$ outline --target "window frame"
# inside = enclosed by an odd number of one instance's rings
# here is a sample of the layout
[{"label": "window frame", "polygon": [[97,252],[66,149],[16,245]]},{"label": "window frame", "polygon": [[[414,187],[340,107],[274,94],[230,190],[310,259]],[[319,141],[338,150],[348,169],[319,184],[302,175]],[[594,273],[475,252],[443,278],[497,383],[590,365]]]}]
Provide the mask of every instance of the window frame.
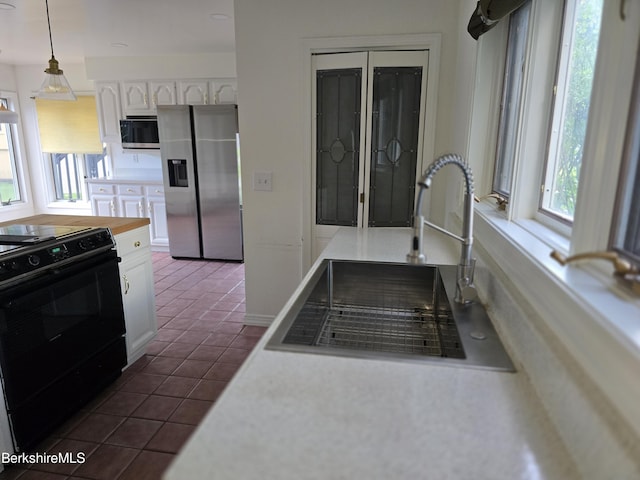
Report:
[{"label": "window frame", "polygon": [[[103,154],[104,162],[102,175],[95,177],[90,177],[87,166],[87,156],[96,154],[72,153],[74,152],[62,153],[43,153],[47,165],[50,178],[51,188],[51,201],[57,204],[59,203],[72,204],[76,203],[83,204],[91,203],[87,186],[87,180],[95,178],[105,178],[109,175],[110,167],[109,158],[106,147]],[[76,165],[75,169],[76,173],[75,183],[80,187],[78,191],[79,199],[70,199],[60,198],[56,183],[56,173],[53,164],[53,155],[64,155],[71,156]]]},{"label": "window frame", "polygon": [[[577,3],[581,0],[564,0],[560,37],[556,54],[557,59],[553,93],[553,98],[546,143],[547,148],[543,170],[540,182],[540,194],[538,200],[538,209],[537,218],[541,221],[552,227],[557,224],[557,229],[562,229],[561,225],[566,225],[570,229],[573,224],[573,218],[551,208],[553,200],[550,185],[555,185],[556,179],[556,168],[560,161],[561,143],[564,137],[563,128],[565,124],[566,112],[566,100],[569,95],[570,70],[572,57],[572,48],[575,41],[575,23],[578,12]],[[585,130],[585,139],[582,144],[586,146],[586,137],[589,121],[588,117]],[[593,80],[592,80],[590,102],[593,98]],[[584,152],[579,164],[582,165],[584,160]],[[578,177],[578,188],[581,181]]]},{"label": "window frame", "polygon": [[4,206],[6,202],[10,202],[6,205],[10,205],[13,202],[22,202],[24,195],[19,180],[19,174],[20,170],[19,165],[19,158],[17,158],[17,150],[16,145],[19,141],[15,124],[2,123],[5,125],[5,133],[7,144],[7,149],[9,156],[12,186],[14,193],[17,189],[17,198],[13,198],[5,199],[0,196],[0,200]]},{"label": "window frame", "polygon": [[9,205],[4,205],[0,207],[3,214],[7,214],[14,216],[22,212],[27,212],[31,207],[31,192],[28,183],[26,179],[29,175],[29,170],[28,163],[24,154],[25,150],[21,119],[17,93],[9,91],[0,90],[0,97],[6,99],[8,108],[18,113],[18,123],[9,125],[12,135],[15,168],[16,168],[15,176],[18,187],[21,193],[21,197],[19,201],[13,202]]}]

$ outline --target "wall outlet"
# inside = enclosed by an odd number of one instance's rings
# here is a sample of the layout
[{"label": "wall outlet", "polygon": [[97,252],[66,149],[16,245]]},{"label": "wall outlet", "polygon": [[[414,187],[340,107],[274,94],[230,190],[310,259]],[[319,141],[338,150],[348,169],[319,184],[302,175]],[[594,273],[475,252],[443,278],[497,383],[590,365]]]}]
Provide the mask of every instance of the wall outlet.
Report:
[{"label": "wall outlet", "polygon": [[272,172],[264,171],[253,171],[253,191],[272,191]]}]

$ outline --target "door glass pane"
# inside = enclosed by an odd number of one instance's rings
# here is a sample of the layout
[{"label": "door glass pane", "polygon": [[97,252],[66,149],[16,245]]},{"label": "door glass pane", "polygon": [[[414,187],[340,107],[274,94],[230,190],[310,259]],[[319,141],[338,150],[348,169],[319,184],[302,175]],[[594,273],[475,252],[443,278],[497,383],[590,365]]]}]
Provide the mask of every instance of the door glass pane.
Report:
[{"label": "door glass pane", "polygon": [[369,195],[369,226],[410,226],[413,214],[420,111],[420,100],[422,76],[422,67],[375,67],[374,71],[373,88],[373,103],[370,190]]},{"label": "door glass pane", "polygon": [[358,164],[360,139],[361,69],[351,69],[323,70],[317,72],[317,147],[316,224],[331,225],[357,226],[358,190]]}]

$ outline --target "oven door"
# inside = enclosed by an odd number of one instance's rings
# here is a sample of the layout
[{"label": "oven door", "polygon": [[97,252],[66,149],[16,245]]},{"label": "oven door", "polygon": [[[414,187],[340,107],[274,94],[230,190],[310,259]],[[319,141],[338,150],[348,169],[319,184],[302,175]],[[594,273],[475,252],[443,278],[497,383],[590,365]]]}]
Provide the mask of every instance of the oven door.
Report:
[{"label": "oven door", "polygon": [[0,292],[0,362],[6,403],[15,439],[33,436],[33,431],[25,435],[21,430],[28,423],[27,430],[40,429],[43,423],[55,424],[73,409],[85,402],[107,383],[119,375],[126,362],[124,343],[125,327],[116,252],[111,250],[85,260],[73,263]]}]

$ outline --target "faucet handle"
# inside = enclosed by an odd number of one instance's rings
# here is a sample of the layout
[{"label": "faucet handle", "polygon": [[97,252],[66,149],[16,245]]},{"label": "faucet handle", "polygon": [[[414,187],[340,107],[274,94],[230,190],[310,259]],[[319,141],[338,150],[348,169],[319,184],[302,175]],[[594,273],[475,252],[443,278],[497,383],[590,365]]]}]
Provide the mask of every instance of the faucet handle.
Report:
[{"label": "faucet handle", "polygon": [[586,252],[567,257],[556,250],[554,250],[550,253],[552,258],[562,265],[576,261],[588,259],[603,259],[608,260],[614,265],[615,274],[623,276],[630,274],[636,274],[640,273],[640,270],[629,262],[621,258],[616,252],[611,251]]},{"label": "faucet handle", "polygon": [[609,261],[613,264],[614,270],[614,275],[620,279],[636,294],[640,294],[640,269],[626,260],[620,257],[616,251],[602,251],[582,253],[567,257],[556,250],[552,250],[550,256],[555,260],[562,265],[576,261],[591,259],[604,259]]},{"label": "faucet handle", "polygon": [[476,203],[487,198],[493,198],[496,200],[496,204],[499,210],[505,210],[508,203],[508,198],[501,195],[497,193],[491,193],[481,197],[473,196]]}]

